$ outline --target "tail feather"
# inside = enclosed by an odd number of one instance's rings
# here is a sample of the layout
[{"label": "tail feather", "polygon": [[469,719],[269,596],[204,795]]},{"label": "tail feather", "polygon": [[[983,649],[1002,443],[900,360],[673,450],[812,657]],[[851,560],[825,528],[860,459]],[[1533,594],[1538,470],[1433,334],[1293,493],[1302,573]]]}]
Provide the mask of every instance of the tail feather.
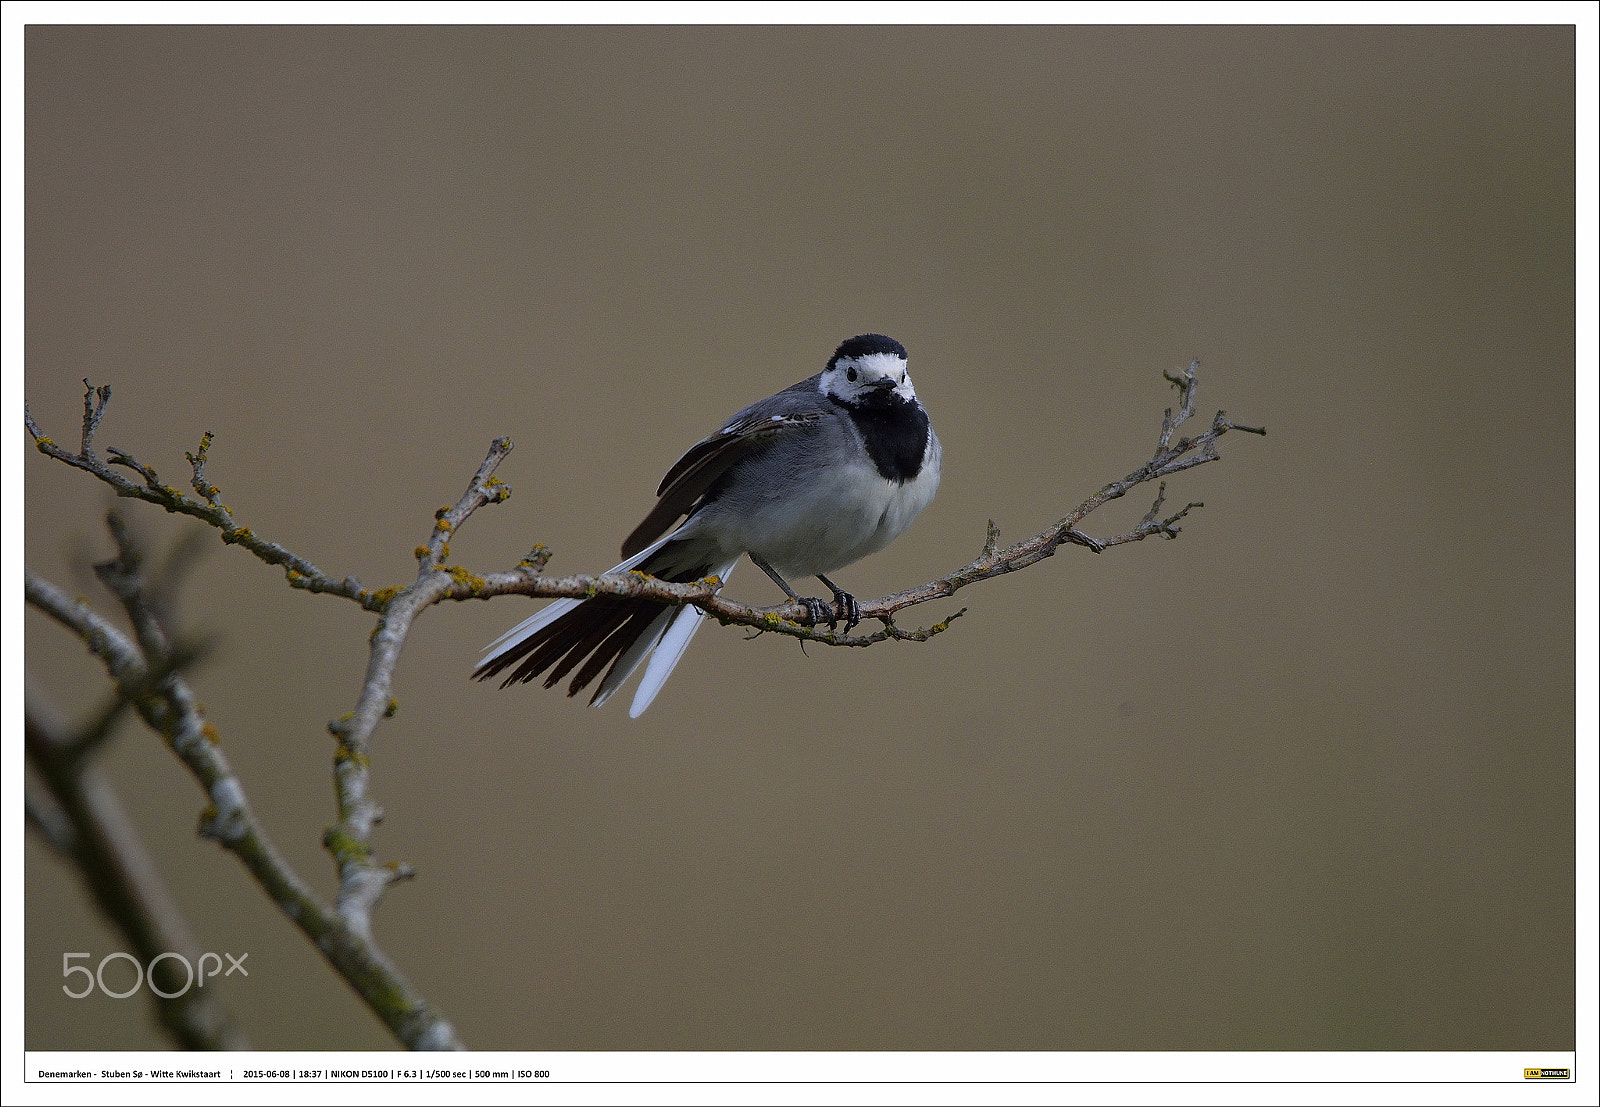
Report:
[{"label": "tail feather", "polygon": [[496,649],[509,642],[513,646],[556,619],[579,606],[584,601],[564,598],[555,600],[527,619],[509,629],[484,648],[485,658],[480,663],[480,668],[483,663],[499,655]]},{"label": "tail feather", "polygon": [[[705,620],[699,608],[684,606],[678,610],[655,650],[630,708],[630,717],[636,718],[648,708],[680,660],[693,637]],[[729,563],[713,568],[713,574],[726,581],[736,563]]]},{"label": "tail feather", "polygon": [[[606,672],[590,704],[602,705],[648,656],[654,655],[629,715],[636,717],[647,707],[677,663],[701,620],[697,608],[671,608],[650,601],[603,596],[587,600],[557,600],[492,643],[472,676],[484,681],[511,669],[500,687],[529,682],[550,670],[542,685],[552,688],[576,668],[566,694],[572,697]],[[613,572],[638,568],[672,582],[687,582],[713,573],[725,579],[733,566],[676,565],[664,547],[671,539],[663,539],[617,567]]]},{"label": "tail feather", "polygon": [[531,681],[556,662],[574,646],[593,632],[597,625],[607,624],[616,612],[602,604],[589,602],[577,604],[558,618],[534,629],[523,637],[504,646],[498,652],[483,660],[473,674],[478,680],[486,680],[513,666],[511,673],[502,681],[501,687]]},{"label": "tail feather", "polygon": [[604,666],[626,650],[660,612],[661,605],[643,600],[617,600],[604,597],[584,602],[551,623],[482,664],[473,674],[478,680],[487,680],[510,668],[500,687],[530,682],[550,670],[543,682],[543,687],[552,688],[588,657],[588,661],[570,683],[567,695],[575,695],[593,680]]},{"label": "tail feather", "polygon": [[569,696],[586,687],[640,638],[659,614],[659,604],[650,604],[629,614],[628,620],[601,642],[572,681]]},{"label": "tail feather", "polygon": [[[577,665],[592,654],[608,661],[614,654],[603,647],[624,634],[631,640],[630,627],[640,616],[653,613],[618,604],[608,604],[602,607],[597,603],[588,627],[575,626],[570,633],[548,643],[545,649],[560,660],[545,679],[544,687],[554,687]],[[573,696],[593,678],[586,668],[572,682],[567,695]],[[576,616],[570,616],[574,624],[578,621]]]},{"label": "tail feather", "polygon": [[648,708],[681,658],[694,634],[703,621],[699,610],[692,607],[684,607],[678,611],[666,632],[652,654],[650,663],[636,693],[629,712],[631,718],[636,718]]},{"label": "tail feather", "polygon": [[[475,678],[482,680],[503,670],[511,661],[500,661],[515,650],[515,658],[526,656],[527,651],[516,648],[542,630],[590,601],[568,598],[553,601],[531,616],[511,628],[485,647],[484,655],[474,673]],[[637,568],[660,552],[671,541],[668,535],[608,571],[614,573],[628,571]]]},{"label": "tail feather", "polygon": [[617,660],[602,682],[589,705],[597,707],[603,705],[632,674],[655,647],[669,626],[677,610],[670,607],[661,607],[655,618],[647,628]]}]

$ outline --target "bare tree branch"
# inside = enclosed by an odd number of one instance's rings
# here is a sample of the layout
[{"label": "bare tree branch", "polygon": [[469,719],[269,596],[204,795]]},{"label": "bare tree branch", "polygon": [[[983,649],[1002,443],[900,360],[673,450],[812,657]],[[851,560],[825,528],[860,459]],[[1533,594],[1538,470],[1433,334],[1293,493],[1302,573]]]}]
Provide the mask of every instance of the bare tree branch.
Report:
[{"label": "bare tree branch", "polygon": [[[692,604],[722,622],[834,646],[863,647],[887,640],[924,641],[946,630],[965,608],[923,629],[902,630],[894,617],[905,609],[950,596],[965,586],[1027,568],[1070,542],[1097,552],[1157,535],[1172,540],[1196,502],[1165,516],[1165,478],[1219,458],[1216,442],[1230,429],[1263,436],[1265,429],[1232,422],[1219,410],[1207,430],[1193,438],[1172,436],[1194,414],[1198,361],[1182,373],[1164,375],[1182,393],[1179,411],[1166,410],[1153,457],[1124,477],[1107,484],[1046,530],[1002,550],[992,519],[978,558],[942,578],[859,605],[861,616],[882,622],[882,629],[866,635],[839,634],[824,625],[802,625],[803,604],[752,607],[722,597],[720,579],[671,584],[637,572],[550,578],[543,574],[551,552],[540,544],[509,570],[481,575],[448,563],[451,537],[481,505],[505,502],[511,490],[492,474],[512,448],[509,438],[497,438],[457,504],[438,510],[426,541],[416,548],[418,575],[410,584],[367,590],[352,576],[334,579],[300,556],[241,527],[205,473],[213,436],[207,431],[195,453],[187,454],[197,499],[160,481],[155,471],[118,449],[103,463],[92,448],[111,390],[86,385],[82,439],[75,455],[43,435],[29,413],[25,422],[40,452],[92,474],[122,495],[199,519],[268,564],[281,566],[292,587],[341,596],[380,616],[370,640],[369,663],[353,711],[328,725],[338,742],[334,769],[340,821],[323,838],[338,868],[340,889],[331,911],[289,870],[255,822],[240,787],[213,746],[193,738],[205,728],[186,685],[174,672],[150,683],[157,695],[137,683],[173,663],[174,653],[143,583],[134,549],[115,521],[120,557],[96,570],[124,604],[144,655],[100,618],[29,575],[28,599],[87,640],[149,723],[165,734],[215,800],[203,829],[238,854],[260,883],[407,1044],[422,1047],[456,1047],[454,1031],[425,1004],[371,942],[371,914],[388,885],[414,875],[408,863],[375,864],[370,838],[383,813],[371,794],[370,747],[378,723],[397,709],[392,693],[394,669],[416,616],[435,603],[516,594],[545,598],[631,597],[672,605]],[[1098,540],[1077,528],[1096,509],[1151,480],[1160,482],[1152,507],[1130,531]],[[111,466],[132,469],[142,480],[134,481]]]},{"label": "bare tree branch", "polygon": [[[41,790],[29,785],[28,804],[31,819],[44,830],[55,849],[76,864],[102,911],[125,935],[149,970],[159,1020],[182,1049],[248,1049],[251,1045],[215,991],[192,976],[203,952],[187,921],[173,899],[108,779],[86,757],[93,744],[84,733],[72,734],[29,682],[26,692],[25,735],[28,761],[45,785]],[[175,960],[162,954],[179,954],[190,968],[180,974]]]},{"label": "bare tree branch", "polygon": [[28,825],[39,833],[52,850],[64,860],[73,861],[77,843],[77,834],[69,816],[47,788],[37,782],[30,773],[25,780],[25,812]]},{"label": "bare tree branch", "polygon": [[[89,445],[110,390],[104,388],[86,393],[85,438],[79,454],[71,454],[43,436],[29,414],[26,425],[42,452],[95,475],[125,496],[138,498],[198,518],[221,530],[224,542],[240,543],[267,563],[283,566],[292,586],[344,596],[386,616],[380,627],[391,625],[389,606],[402,592],[408,594],[407,613],[397,613],[407,628],[417,612],[416,599],[426,594],[429,603],[517,594],[541,598],[611,596],[646,599],[665,604],[693,604],[721,622],[834,646],[865,647],[887,640],[924,641],[945,630],[965,608],[926,628],[908,632],[899,628],[893,617],[904,609],[954,595],[960,588],[1028,567],[1070,542],[1097,552],[1157,535],[1171,540],[1181,532],[1176,523],[1202,504],[1193,502],[1168,517],[1159,515],[1166,496],[1163,482],[1148,514],[1131,531],[1098,540],[1077,529],[1089,514],[1141,484],[1169,477],[1193,467],[1220,459],[1216,442],[1230,430],[1264,436],[1265,428],[1232,422],[1219,409],[1206,432],[1172,441],[1174,433],[1194,414],[1199,364],[1196,360],[1185,371],[1163,375],[1181,393],[1181,409],[1165,412],[1154,456],[1122,479],[1106,485],[1049,528],[1002,551],[992,519],[980,557],[942,578],[858,605],[863,618],[880,620],[884,629],[870,634],[840,634],[821,625],[803,625],[804,605],[790,602],[762,608],[723,598],[716,578],[676,585],[636,573],[547,577],[542,573],[550,552],[541,544],[510,570],[479,575],[459,566],[447,566],[449,536],[476,507],[507,500],[511,490],[491,474],[512,447],[508,438],[496,439],[468,491],[473,505],[442,510],[426,545],[417,547],[419,578],[408,588],[362,589],[352,576],[335,581],[301,558],[236,526],[216,487],[205,480],[203,467],[213,436],[205,435],[198,454],[187,455],[195,470],[194,486],[207,500],[199,503],[157,480],[155,472],[118,450],[113,459],[146,477],[142,486],[97,461]],[[370,734],[372,703],[365,697],[358,712],[364,732]],[[92,425],[87,413],[95,396],[100,398]]]},{"label": "bare tree branch", "polygon": [[[427,542],[414,550],[420,564],[416,581],[408,587],[391,590],[383,599],[382,616],[369,641],[369,664],[354,711],[328,725],[339,744],[334,763],[340,821],[324,838],[340,873],[339,912],[357,933],[370,933],[370,914],[387,884],[413,876],[413,869],[406,863],[381,866],[371,863],[370,833],[383,814],[370,795],[370,739],[381,719],[392,716],[397,706],[392,694],[393,671],[415,618],[457,582],[456,574],[440,567],[449,554],[448,538],[483,504],[504,502],[510,490],[491,474],[512,447],[508,438],[497,439],[457,504],[437,511]],[[536,550],[528,564],[543,564]]]},{"label": "bare tree branch", "polygon": [[[1193,415],[1199,365],[1196,360],[1181,375],[1164,374],[1183,396],[1178,414],[1167,408],[1155,453],[1150,460],[1120,480],[1109,483],[1045,531],[1005,549],[999,549],[999,531],[991,519],[980,557],[945,577],[859,605],[863,619],[879,619],[885,628],[877,633],[852,636],[797,622],[805,613],[804,605],[791,602],[771,607],[752,607],[722,598],[716,579],[675,585],[637,574],[546,578],[527,560],[511,571],[475,577],[456,569],[457,583],[441,598],[457,600],[512,593],[536,596],[585,598],[606,595],[646,598],[665,603],[692,603],[725,624],[741,625],[829,645],[863,648],[884,640],[923,641],[944,630],[964,609],[925,629],[907,633],[893,622],[896,612],[951,595],[963,587],[1022,569],[1052,555],[1069,541],[1097,552],[1158,535],[1172,540],[1182,531],[1176,524],[1201,503],[1191,502],[1174,514],[1162,517],[1166,477],[1220,458],[1216,442],[1230,430],[1264,436],[1266,429],[1233,422],[1219,410],[1208,429],[1194,438],[1171,439],[1177,428]],[[1161,481],[1153,506],[1132,530],[1103,539],[1091,538],[1077,527],[1092,512],[1149,481]]]},{"label": "bare tree branch", "polygon": [[[75,455],[42,434],[29,412],[25,410],[25,424],[40,452],[90,473],[111,487],[119,497],[134,498],[163,507],[168,512],[192,516],[219,530],[224,543],[241,545],[267,563],[282,566],[291,585],[313,592],[327,592],[355,600],[370,610],[378,610],[382,604],[363,591],[355,578],[332,579],[310,562],[273,543],[257,538],[248,527],[237,526],[229,508],[220,500],[220,491],[204,479],[205,459],[213,438],[209,431],[202,438],[197,454],[186,454],[194,472],[192,483],[203,499],[198,502],[171,485],[162,484],[156,471],[119,450],[110,449],[111,463],[102,463],[91,446],[111,393],[110,386],[91,387],[86,380],[85,413],[81,446]],[[117,472],[112,465],[130,468],[143,479],[142,485]]]},{"label": "bare tree branch", "polygon": [[[293,587],[343,596],[385,616],[380,629],[392,629],[388,645],[397,646],[419,610],[418,600],[483,600],[500,595],[584,598],[613,595],[679,605],[691,603],[721,622],[834,646],[869,646],[882,641],[927,641],[965,613],[965,608],[922,630],[900,630],[893,617],[899,611],[952,595],[964,587],[1031,566],[1070,542],[1097,552],[1155,536],[1178,539],[1178,521],[1202,503],[1192,502],[1175,514],[1160,518],[1166,490],[1162,482],[1152,507],[1133,530],[1098,540],[1077,529],[1087,516],[1137,487],[1222,458],[1215,443],[1230,430],[1264,436],[1266,429],[1232,421],[1220,410],[1202,434],[1173,443],[1173,435],[1194,413],[1200,363],[1194,362],[1180,374],[1162,374],[1182,395],[1180,411],[1166,410],[1154,457],[1092,495],[1051,527],[1002,551],[993,519],[980,556],[940,579],[860,604],[862,617],[881,621],[884,629],[856,636],[797,621],[807,614],[800,602],[756,607],[723,598],[716,578],[676,585],[637,573],[555,577],[543,576],[549,550],[539,545],[513,569],[479,576],[460,566],[446,566],[452,533],[478,506],[506,501],[511,491],[492,474],[512,448],[509,438],[496,438],[461,503],[440,511],[426,545],[417,547],[418,580],[409,586],[365,591],[351,575],[337,582],[305,560],[235,524],[216,487],[205,481],[205,460],[213,438],[206,433],[197,454],[186,454],[194,469],[194,487],[206,500],[200,503],[159,482],[155,471],[117,450],[113,461],[141,473],[145,485],[132,482],[96,459],[89,445],[111,391],[103,388],[85,393],[85,438],[78,454],[71,454],[43,435],[30,415],[26,424],[40,451],[100,478],[123,496],[131,496],[199,519],[222,531],[222,542],[235,542],[271,565],[282,565]],[[376,721],[373,699],[364,693],[357,711],[361,743]],[[406,611],[390,611],[390,604],[406,592]],[[386,677],[369,669],[368,684],[375,677],[387,688]],[[100,399],[90,420],[91,397]]]},{"label": "bare tree branch", "polygon": [[[70,599],[55,586],[31,573],[25,574],[26,601],[83,639],[148,725],[162,735],[212,801],[201,816],[201,832],[235,854],[282,912],[298,926],[404,1044],[419,1049],[461,1048],[453,1028],[422,997],[367,935],[357,931],[292,869],[256,819],[242,785],[218,745],[214,729],[206,722],[186,681],[175,671],[156,683],[149,680],[152,667],[140,647],[81,600]],[[143,618],[136,569],[122,557],[102,568],[138,626]],[[166,650],[164,630],[147,624],[143,629],[154,649]]]}]

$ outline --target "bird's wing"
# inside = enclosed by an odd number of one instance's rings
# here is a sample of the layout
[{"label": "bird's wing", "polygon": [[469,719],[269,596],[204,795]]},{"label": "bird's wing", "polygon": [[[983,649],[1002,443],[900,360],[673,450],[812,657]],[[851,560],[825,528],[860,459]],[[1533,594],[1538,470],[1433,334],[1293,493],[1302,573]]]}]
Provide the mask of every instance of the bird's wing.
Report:
[{"label": "bird's wing", "polygon": [[627,538],[622,547],[622,557],[629,558],[662,535],[681,516],[689,512],[715,481],[749,452],[779,435],[791,434],[814,425],[830,414],[827,400],[814,391],[807,394],[797,385],[743,410],[718,431],[697,442],[671,467],[658,488],[659,503]]}]

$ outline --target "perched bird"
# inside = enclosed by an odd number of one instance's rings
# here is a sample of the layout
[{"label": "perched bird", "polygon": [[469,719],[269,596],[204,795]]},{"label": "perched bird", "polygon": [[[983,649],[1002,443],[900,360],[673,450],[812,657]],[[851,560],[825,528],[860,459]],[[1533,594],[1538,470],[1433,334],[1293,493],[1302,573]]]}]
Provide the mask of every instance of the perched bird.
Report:
[{"label": "perched bird", "polygon": [[[747,554],[793,600],[806,605],[810,625],[823,621],[825,602],[799,596],[784,578],[815,576],[832,592],[831,629],[843,618],[846,634],[860,619],[857,601],[825,576],[887,546],[933,500],[940,477],[941,446],[907,372],[907,353],[899,341],[869,333],[842,342],[822,372],[745,408],[688,450],[666,474],[658,489],[659,503],[622,544],[623,561],[609,572],[639,571],[672,583],[715,576],[725,582],[740,557]],[[602,596],[584,600],[558,599],[490,644],[473,675],[483,681],[511,669],[501,686],[531,681],[549,668],[546,689],[577,668],[567,695],[575,695],[610,666],[590,702],[604,704],[645,659],[651,658],[629,712],[636,718],[651,704],[704,618],[695,606],[674,607],[639,599]],[[663,538],[663,534],[684,514],[688,519]]]}]

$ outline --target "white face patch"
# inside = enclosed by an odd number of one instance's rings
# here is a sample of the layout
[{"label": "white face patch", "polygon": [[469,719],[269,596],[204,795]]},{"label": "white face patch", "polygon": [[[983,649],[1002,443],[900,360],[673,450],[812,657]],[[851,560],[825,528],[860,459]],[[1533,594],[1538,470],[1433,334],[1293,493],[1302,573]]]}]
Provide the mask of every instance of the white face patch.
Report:
[{"label": "white face patch", "polygon": [[915,399],[915,391],[907,369],[907,361],[898,355],[886,352],[837,359],[822,375],[819,389],[825,394],[846,403],[855,403],[882,392],[886,382],[892,386],[892,391],[903,400],[908,401]]}]

